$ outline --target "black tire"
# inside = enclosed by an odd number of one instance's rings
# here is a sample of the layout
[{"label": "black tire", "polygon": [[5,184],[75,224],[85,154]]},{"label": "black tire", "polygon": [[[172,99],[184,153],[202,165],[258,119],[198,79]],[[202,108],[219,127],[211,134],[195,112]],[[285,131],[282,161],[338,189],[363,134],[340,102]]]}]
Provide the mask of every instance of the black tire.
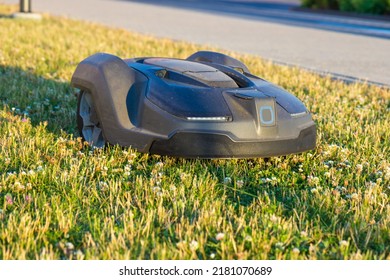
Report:
[{"label": "black tire", "polygon": [[97,115],[94,104],[92,95],[87,91],[80,91],[78,96],[77,109],[77,124],[79,133],[83,140],[89,143],[92,147],[99,148],[103,148],[106,144],[103,132],[101,128],[100,121]]}]

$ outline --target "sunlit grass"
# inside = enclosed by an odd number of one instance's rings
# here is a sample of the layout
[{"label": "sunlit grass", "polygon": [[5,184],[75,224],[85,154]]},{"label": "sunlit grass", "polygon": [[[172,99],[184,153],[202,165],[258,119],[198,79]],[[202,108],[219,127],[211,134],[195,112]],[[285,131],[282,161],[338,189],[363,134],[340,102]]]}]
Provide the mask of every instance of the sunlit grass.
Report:
[{"label": "sunlit grass", "polygon": [[[390,191],[390,90],[364,84],[347,84],[320,77],[300,69],[275,65],[253,56],[228,53],[244,61],[252,72],[283,87],[297,95],[312,112],[318,129],[318,143],[315,151],[281,158],[241,160],[188,160],[139,154],[133,150],[110,147],[104,150],[92,150],[77,137],[75,116],[76,100],[69,82],[76,65],[84,58],[96,52],[109,52],[121,57],[158,56],[185,58],[196,51],[211,48],[187,43],[153,38],[82,22],[46,16],[41,22],[0,18],[0,259],[332,259],[390,259],[390,208],[388,195]],[[14,7],[0,5],[0,14],[9,14]]]}]

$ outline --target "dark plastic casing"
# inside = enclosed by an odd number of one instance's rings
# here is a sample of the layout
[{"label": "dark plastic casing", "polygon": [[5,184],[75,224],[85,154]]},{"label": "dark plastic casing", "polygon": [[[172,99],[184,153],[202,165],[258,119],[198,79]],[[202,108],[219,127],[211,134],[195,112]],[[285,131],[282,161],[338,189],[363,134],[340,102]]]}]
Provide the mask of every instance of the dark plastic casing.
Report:
[{"label": "dark plastic casing", "polygon": [[240,158],[269,157],[303,152],[315,148],[316,142],[316,127],[310,113],[300,100],[286,91],[264,80],[249,73],[249,69],[238,60],[222,54],[211,52],[198,52],[185,60],[166,58],[136,58],[123,60],[113,55],[100,53],[88,57],[78,65],[71,82],[73,87],[91,92],[105,140],[112,145],[130,146],[140,152],[191,158]]}]

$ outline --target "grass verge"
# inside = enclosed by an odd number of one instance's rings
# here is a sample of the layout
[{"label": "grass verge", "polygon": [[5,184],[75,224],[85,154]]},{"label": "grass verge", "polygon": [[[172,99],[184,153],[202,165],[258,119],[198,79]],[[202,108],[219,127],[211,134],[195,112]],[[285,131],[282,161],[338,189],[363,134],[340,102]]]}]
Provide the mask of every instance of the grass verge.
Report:
[{"label": "grass verge", "polygon": [[388,15],[390,12],[390,0],[301,0],[302,6],[317,9],[329,9],[342,11],[347,12],[351,12],[369,14]]},{"label": "grass verge", "polygon": [[[390,90],[364,84],[345,84],[298,69],[275,65],[253,56],[228,53],[245,62],[253,73],[279,85],[296,94],[312,112],[318,128],[318,145],[315,151],[281,158],[240,160],[186,160],[140,154],[132,150],[113,147],[103,150],[92,150],[81,142],[76,132],[75,112],[76,100],[69,85],[70,78],[79,61],[96,52],[109,52],[121,57],[158,56],[185,58],[197,50],[214,48],[143,36],[125,31],[73,20],[46,16],[39,22],[0,17],[0,259],[390,259],[390,207],[389,203],[390,167]],[[0,14],[9,14],[14,7],[0,5]]]}]

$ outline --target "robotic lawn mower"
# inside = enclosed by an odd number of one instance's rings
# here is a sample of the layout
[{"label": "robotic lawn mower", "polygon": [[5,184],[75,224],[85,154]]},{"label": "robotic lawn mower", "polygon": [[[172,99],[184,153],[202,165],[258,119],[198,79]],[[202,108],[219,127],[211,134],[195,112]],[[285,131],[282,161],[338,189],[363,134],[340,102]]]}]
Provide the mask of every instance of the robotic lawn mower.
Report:
[{"label": "robotic lawn mower", "polygon": [[146,57],[139,58],[123,59],[110,54],[100,53],[88,57],[78,65],[72,78],[72,86],[80,90],[78,95],[77,122],[80,134],[84,140],[96,147],[102,147],[109,143],[126,147],[130,146],[139,152],[189,158],[248,158],[277,156],[303,152],[314,148],[316,143],[316,128],[310,113],[299,99],[282,89],[250,73],[249,69],[240,61],[220,53],[200,51],[183,60],[179,59]]}]

